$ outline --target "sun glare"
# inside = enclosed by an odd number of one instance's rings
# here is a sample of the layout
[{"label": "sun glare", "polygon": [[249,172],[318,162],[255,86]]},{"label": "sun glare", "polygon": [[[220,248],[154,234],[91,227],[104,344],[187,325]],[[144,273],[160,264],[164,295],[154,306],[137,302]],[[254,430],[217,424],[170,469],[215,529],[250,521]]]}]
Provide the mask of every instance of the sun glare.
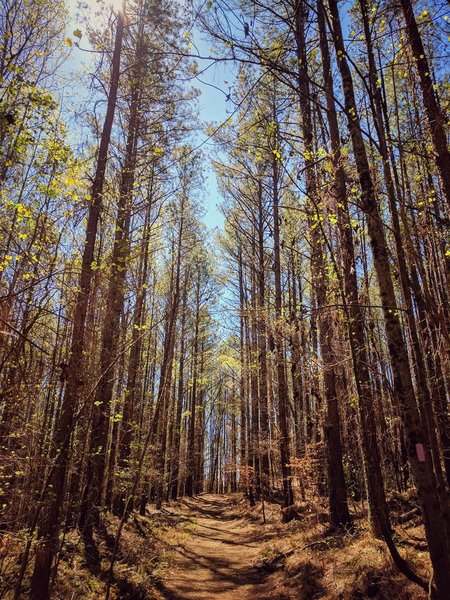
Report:
[{"label": "sun glare", "polygon": [[99,0],[86,0],[86,4],[93,9],[98,9],[100,4],[108,8],[112,8],[116,12],[122,9],[124,0],[103,0],[103,2],[99,2]]},{"label": "sun glare", "polygon": [[116,11],[122,10],[124,2],[123,0],[107,0],[107,3]]}]

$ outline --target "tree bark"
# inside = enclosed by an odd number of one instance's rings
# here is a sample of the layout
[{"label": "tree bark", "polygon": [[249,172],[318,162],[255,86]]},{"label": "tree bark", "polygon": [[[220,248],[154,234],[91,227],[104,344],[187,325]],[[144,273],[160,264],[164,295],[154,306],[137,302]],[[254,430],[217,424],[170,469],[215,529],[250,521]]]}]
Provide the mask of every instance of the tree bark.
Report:
[{"label": "tree bark", "polygon": [[450,586],[450,558],[449,554],[446,509],[442,506],[430,457],[426,455],[424,461],[421,457],[428,441],[420,419],[410,372],[408,354],[398,314],[398,310],[390,268],[387,245],[379,208],[360,125],[353,85],[352,75],[347,62],[339,13],[336,0],[329,0],[332,34],[342,81],[346,114],[352,142],[361,190],[361,205],[366,216],[374,263],[383,310],[389,353],[393,371],[395,391],[400,408],[407,441],[408,458],[418,491],[434,573],[438,597],[444,599]]},{"label": "tree bark", "polygon": [[61,508],[63,503],[67,469],[69,460],[70,437],[73,430],[75,413],[78,403],[80,386],[82,386],[82,372],[85,332],[85,323],[93,273],[92,267],[98,224],[100,216],[109,146],[117,100],[120,72],[120,65],[125,18],[125,1],[118,15],[107,109],[98,153],[96,170],[91,194],[92,198],[89,210],[78,292],[76,298],[73,327],[70,346],[71,350],[67,373],[67,378],[61,414],[55,429],[53,440],[54,453],[51,482],[52,491],[39,528],[39,542],[36,554],[31,586],[31,600],[47,600],[49,596],[49,584],[51,567],[57,544]]}]

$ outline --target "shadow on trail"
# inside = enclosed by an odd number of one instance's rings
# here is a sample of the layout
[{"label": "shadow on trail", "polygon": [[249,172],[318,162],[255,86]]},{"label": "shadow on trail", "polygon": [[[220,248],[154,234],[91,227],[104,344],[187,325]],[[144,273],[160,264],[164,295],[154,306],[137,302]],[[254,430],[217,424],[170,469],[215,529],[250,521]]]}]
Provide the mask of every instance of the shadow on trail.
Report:
[{"label": "shadow on trail", "polygon": [[[231,561],[229,561],[225,555],[221,558],[217,557],[200,556],[191,550],[179,548],[178,551],[191,564],[194,571],[198,569],[207,570],[210,574],[208,581],[208,586],[212,591],[211,599],[218,593],[222,594],[228,592],[237,591],[240,587],[254,584],[259,586],[263,584],[268,574],[262,574],[254,567],[249,567],[248,565],[238,566]],[[194,591],[190,582],[178,582],[176,590],[169,589],[163,581],[158,581],[157,586],[158,590],[162,595],[165,600],[185,600]]]},{"label": "shadow on trail", "polygon": [[[201,533],[198,529],[206,529],[212,531],[216,531],[222,534],[224,533],[224,531],[214,527],[203,525],[205,524],[198,524],[197,527],[198,527],[195,534],[196,537],[201,537],[208,540],[215,540],[220,543],[238,546],[243,547],[255,548],[255,544],[247,543],[241,541],[237,540],[229,539],[225,539],[221,537],[217,536],[217,537],[212,536],[207,533]],[[250,533],[247,537],[249,538],[248,541],[250,542],[255,538]],[[241,538],[242,540],[242,533]]]},{"label": "shadow on trail", "polygon": [[182,512],[189,511],[190,515],[196,518],[195,529],[183,545],[176,547],[176,568],[165,581],[160,581],[156,584],[164,600],[184,600],[188,599],[210,600],[214,598],[233,599],[235,592],[240,593],[242,598],[264,598],[263,590],[268,573],[263,573],[254,566],[259,547],[256,539],[260,532],[242,511],[236,502],[225,496],[212,496],[207,495],[183,499]]},{"label": "shadow on trail", "polygon": [[183,499],[183,504],[195,515],[203,515],[212,518],[219,518],[226,521],[231,521],[237,519],[236,515],[230,514],[225,514],[234,506],[229,502],[226,503],[207,499],[197,495],[195,498]]}]

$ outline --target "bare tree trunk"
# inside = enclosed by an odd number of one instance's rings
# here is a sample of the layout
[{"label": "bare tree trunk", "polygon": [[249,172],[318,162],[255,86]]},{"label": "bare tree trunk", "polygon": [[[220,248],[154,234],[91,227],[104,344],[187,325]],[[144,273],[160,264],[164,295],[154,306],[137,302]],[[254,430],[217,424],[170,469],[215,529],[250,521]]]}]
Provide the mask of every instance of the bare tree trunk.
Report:
[{"label": "bare tree trunk", "polygon": [[130,242],[129,237],[136,156],[136,148],[138,133],[138,118],[140,87],[139,69],[140,53],[136,50],[135,80],[131,90],[130,113],[124,162],[122,169],[118,208],[115,225],[115,236],[111,259],[111,269],[101,339],[100,364],[100,379],[97,385],[93,405],[93,415],[85,490],[81,509],[80,526],[83,536],[88,564],[98,567],[100,558],[93,537],[93,527],[99,520],[99,510],[103,501],[110,416],[119,341],[119,327],[125,299],[125,286]]},{"label": "bare tree trunk", "polygon": [[[279,202],[279,178],[278,167],[275,155],[272,160],[272,184],[273,220],[274,267],[275,291],[275,307],[276,329],[274,333],[278,399],[278,412],[280,431],[280,438],[279,442],[282,478],[283,482],[283,503],[285,508],[292,507],[294,500],[291,477],[290,456],[290,440],[287,411],[288,407],[288,389],[286,377],[282,337],[279,329],[282,316],[281,260],[280,251],[280,225]],[[289,513],[285,513],[285,518],[289,519]]]},{"label": "bare tree trunk", "polygon": [[338,65],[341,74],[345,106],[362,194],[361,205],[366,215],[374,262],[383,309],[389,353],[393,371],[395,390],[400,407],[408,445],[408,456],[414,478],[418,491],[435,578],[439,598],[444,599],[450,586],[450,557],[449,553],[446,508],[441,505],[432,463],[429,456],[423,454],[426,450],[427,438],[420,419],[410,372],[408,354],[399,318],[389,261],[387,245],[379,208],[360,125],[355,98],[352,77],[345,55],[345,49],[339,13],[336,0],[329,0],[330,15],[332,22],[332,33],[338,59]]},{"label": "bare tree trunk", "polygon": [[188,431],[186,469],[185,494],[191,498],[194,494],[194,479],[195,457],[195,430],[199,373],[198,370],[199,348],[200,309],[200,282],[197,278],[196,293],[195,331],[194,333],[193,356],[192,385],[191,400]]},{"label": "bare tree trunk", "polygon": [[450,156],[445,129],[445,118],[439,105],[434,90],[430,67],[419,30],[417,25],[411,0],[399,0],[401,5],[406,25],[406,29],[410,45],[415,59],[420,81],[420,85],[422,96],[431,136],[436,155],[436,162],[443,186],[443,190],[446,198],[447,208],[450,215]]},{"label": "bare tree trunk", "polygon": [[311,223],[312,248],[311,267],[317,302],[317,316],[321,354],[322,370],[327,411],[325,427],[324,431],[327,451],[328,483],[331,522],[335,526],[344,526],[350,522],[343,463],[340,419],[336,383],[336,373],[333,365],[334,355],[331,343],[333,332],[332,314],[327,305],[328,284],[325,260],[326,251],[318,226],[322,213],[321,200],[318,194],[315,166],[314,162],[315,150],[313,138],[313,125],[312,121],[309,77],[307,63],[306,43],[304,25],[307,15],[306,5],[302,0],[298,0],[295,5],[295,32],[299,70],[299,80],[298,87],[303,141],[305,149],[305,176]]},{"label": "bare tree trunk", "polygon": [[185,391],[185,377],[184,373],[185,369],[186,322],[187,302],[187,279],[186,277],[181,310],[181,324],[180,337],[179,360],[177,399],[174,420],[172,444],[171,461],[172,467],[171,472],[170,491],[170,497],[174,500],[178,498],[180,460],[180,450],[183,403],[183,399]]},{"label": "bare tree trunk", "polygon": [[41,520],[39,530],[39,543],[36,553],[31,589],[32,600],[47,600],[49,596],[49,584],[52,561],[56,551],[59,528],[60,512],[63,503],[71,434],[73,430],[75,413],[78,404],[80,388],[83,382],[81,377],[84,351],[85,323],[93,273],[92,266],[102,201],[108,151],[116,106],[120,71],[120,64],[125,17],[125,2],[118,15],[107,109],[98,154],[96,171],[91,194],[92,198],[88,218],[79,285],[79,291],[76,298],[69,364],[67,368],[67,378],[62,409],[53,439],[54,453],[51,482],[53,493],[48,498],[48,503]]}]

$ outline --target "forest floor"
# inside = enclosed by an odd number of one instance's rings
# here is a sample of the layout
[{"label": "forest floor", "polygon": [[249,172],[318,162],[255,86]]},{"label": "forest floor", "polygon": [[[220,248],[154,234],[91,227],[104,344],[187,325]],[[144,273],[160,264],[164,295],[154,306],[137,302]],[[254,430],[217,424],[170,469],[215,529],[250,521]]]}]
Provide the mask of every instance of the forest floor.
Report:
[{"label": "forest floor", "polygon": [[[321,598],[331,600],[359,600],[365,598],[396,600],[426,599],[428,595],[398,573],[392,563],[383,543],[374,540],[368,531],[356,525],[355,529],[346,533],[330,532],[320,508],[302,507],[301,519],[285,524],[281,522],[280,507],[275,504],[265,504],[266,524],[263,523],[261,504],[250,510],[240,496],[211,495],[206,494],[192,499],[184,499],[176,508],[174,514],[190,520],[193,525],[190,535],[180,544],[173,548],[172,561],[158,586],[162,600],[310,600]],[[408,529],[403,528],[404,538],[397,538],[402,554],[420,569],[428,570],[420,528],[415,521]]]},{"label": "forest floor", "polygon": [[222,495],[202,495],[192,499],[184,500],[181,513],[195,519],[195,527],[185,543],[175,548],[173,566],[164,578],[160,591],[166,600],[211,600],[215,598],[225,600],[234,600],[237,592],[240,600],[262,598],[267,588],[266,578],[254,567],[261,550],[261,544],[274,536],[274,530],[266,531],[261,526],[260,519],[254,520],[246,516],[242,517],[237,511],[236,498]]},{"label": "forest floor", "polygon": [[[124,528],[115,562],[110,600],[362,600],[369,597],[384,600],[426,600],[428,595],[397,572],[383,542],[373,539],[367,527],[366,507],[362,504],[353,504],[354,527],[346,532],[329,530],[326,502],[319,498],[298,506],[299,519],[282,524],[280,506],[274,503],[265,503],[266,522],[264,523],[261,503],[251,508],[241,494],[227,495],[202,494],[194,498],[185,498],[169,504],[158,510],[151,506],[145,516],[132,515]],[[80,533],[74,530],[67,533],[59,558],[58,576],[52,587],[52,600],[101,600],[104,596],[118,519],[106,513],[102,518],[106,527],[97,540],[102,558],[101,573],[91,573],[84,563]],[[396,526],[395,541],[400,552],[423,577],[429,577],[430,565],[420,517],[415,516]],[[0,538],[0,599],[12,597],[12,587],[21,547],[16,536]],[[413,495],[397,495],[390,503],[394,523],[417,505]],[[24,582],[23,599],[28,597],[30,569]]]}]

